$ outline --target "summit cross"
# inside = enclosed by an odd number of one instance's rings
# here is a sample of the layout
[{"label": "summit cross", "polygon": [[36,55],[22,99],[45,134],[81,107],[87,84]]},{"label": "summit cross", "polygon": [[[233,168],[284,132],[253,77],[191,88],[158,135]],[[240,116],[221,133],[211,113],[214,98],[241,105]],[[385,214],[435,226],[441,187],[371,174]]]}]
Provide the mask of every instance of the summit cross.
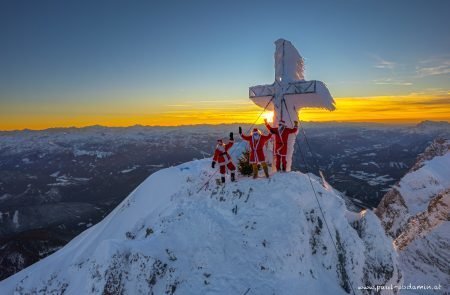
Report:
[{"label": "summit cross", "polygon": [[[276,47],[275,56],[275,80],[273,84],[253,86],[249,88],[249,98],[257,105],[261,107],[274,112],[273,122],[277,127],[279,120],[285,120],[287,127],[293,128],[293,122],[299,120],[299,111],[303,108],[321,108],[331,111],[335,110],[335,102],[328,89],[324,83],[316,80],[306,81],[304,78],[304,60],[290,41],[280,39],[275,42]],[[287,162],[287,172],[291,169],[295,140],[295,135],[291,135],[288,141],[288,150],[286,158]]]}]

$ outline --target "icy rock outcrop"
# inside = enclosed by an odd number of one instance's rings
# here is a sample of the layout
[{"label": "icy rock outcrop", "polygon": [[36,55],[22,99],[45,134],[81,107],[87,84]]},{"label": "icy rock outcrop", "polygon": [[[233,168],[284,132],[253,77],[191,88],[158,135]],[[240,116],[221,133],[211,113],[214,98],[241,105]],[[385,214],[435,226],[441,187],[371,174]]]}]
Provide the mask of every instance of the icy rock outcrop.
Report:
[{"label": "icy rock outcrop", "polygon": [[397,285],[401,279],[398,275],[398,270],[394,264],[392,263],[394,255],[392,253],[390,248],[382,245],[388,245],[392,243],[392,240],[386,236],[377,233],[378,228],[381,227],[380,221],[372,211],[368,210],[364,210],[360,214],[361,217],[353,222],[353,227],[357,230],[359,237],[363,240],[365,247],[365,265],[363,270],[364,278],[363,276],[365,286],[378,286]]},{"label": "icy rock outcrop", "polygon": [[102,221],[81,234],[60,250],[0,283],[0,294],[246,294],[350,294],[352,287],[357,294],[372,294],[370,290],[359,290],[358,287],[402,283],[391,239],[386,236],[380,222],[370,210],[357,214],[347,211],[344,202],[330,187],[324,188],[316,178],[312,177],[321,209],[314,197],[307,175],[295,172],[274,175],[269,179],[240,178],[238,182],[217,187],[213,178],[203,190],[197,191],[212,173],[209,160],[200,160],[161,170],[148,178]]},{"label": "icy rock outcrop", "polygon": [[405,176],[400,180],[398,184],[383,197],[376,211],[386,231],[394,240],[394,244],[399,253],[401,268],[405,275],[404,279],[405,283],[436,285],[440,284],[448,290],[450,284],[450,238],[450,140],[436,139],[418,158],[417,162]]}]

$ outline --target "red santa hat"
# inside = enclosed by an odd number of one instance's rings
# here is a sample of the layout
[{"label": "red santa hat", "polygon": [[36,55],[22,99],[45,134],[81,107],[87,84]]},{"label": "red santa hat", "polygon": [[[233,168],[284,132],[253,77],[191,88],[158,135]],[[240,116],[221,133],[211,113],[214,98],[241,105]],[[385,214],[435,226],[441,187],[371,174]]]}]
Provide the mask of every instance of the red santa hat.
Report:
[{"label": "red santa hat", "polygon": [[261,131],[257,128],[253,128],[252,134],[256,133],[261,134]]}]

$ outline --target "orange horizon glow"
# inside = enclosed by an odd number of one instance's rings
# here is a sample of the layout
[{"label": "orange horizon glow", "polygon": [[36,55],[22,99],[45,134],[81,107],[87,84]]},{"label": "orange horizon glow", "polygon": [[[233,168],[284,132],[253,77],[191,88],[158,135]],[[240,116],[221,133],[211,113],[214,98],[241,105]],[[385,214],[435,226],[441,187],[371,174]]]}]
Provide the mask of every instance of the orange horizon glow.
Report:
[{"label": "orange horizon glow", "polygon": [[[105,110],[85,112],[82,109],[72,112],[66,110],[61,112],[30,112],[20,115],[0,111],[0,130],[42,129],[62,127],[83,127],[95,125],[100,125],[110,127],[124,127],[136,125],[155,126],[170,126],[210,124],[245,123],[262,123],[264,118],[270,119],[269,112],[261,114],[262,110],[250,101],[242,99],[230,101],[218,101],[212,104],[199,102],[161,106],[156,110],[146,113],[139,111],[142,106],[122,112]],[[344,97],[336,98],[336,110],[332,112],[316,109],[305,109],[300,111],[300,119],[304,121],[325,122],[329,121],[344,122],[367,122],[393,124],[414,124],[425,120],[450,121],[450,96],[446,95],[431,96],[423,94],[413,94],[401,96]]]}]

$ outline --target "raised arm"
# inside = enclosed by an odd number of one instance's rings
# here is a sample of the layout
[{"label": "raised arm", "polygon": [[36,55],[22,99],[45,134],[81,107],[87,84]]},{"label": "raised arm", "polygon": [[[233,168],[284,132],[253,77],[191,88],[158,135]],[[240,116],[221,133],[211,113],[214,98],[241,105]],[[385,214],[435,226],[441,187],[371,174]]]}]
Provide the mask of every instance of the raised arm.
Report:
[{"label": "raised arm", "polygon": [[233,146],[234,142],[234,137],[233,132],[230,132],[229,137],[229,141],[225,146],[225,148],[227,151]]},{"label": "raised arm", "polygon": [[251,136],[242,134],[240,134],[241,138],[246,141],[250,141],[251,140]]},{"label": "raised arm", "polygon": [[267,119],[264,119],[264,123],[268,131],[273,134],[277,134],[275,133],[279,130],[276,128],[274,128],[269,125],[271,124],[268,124]]},{"label": "raised arm", "polygon": [[239,133],[242,139],[247,140],[245,141],[249,141],[251,140],[251,136],[249,136],[242,134],[242,129],[239,125]]}]

